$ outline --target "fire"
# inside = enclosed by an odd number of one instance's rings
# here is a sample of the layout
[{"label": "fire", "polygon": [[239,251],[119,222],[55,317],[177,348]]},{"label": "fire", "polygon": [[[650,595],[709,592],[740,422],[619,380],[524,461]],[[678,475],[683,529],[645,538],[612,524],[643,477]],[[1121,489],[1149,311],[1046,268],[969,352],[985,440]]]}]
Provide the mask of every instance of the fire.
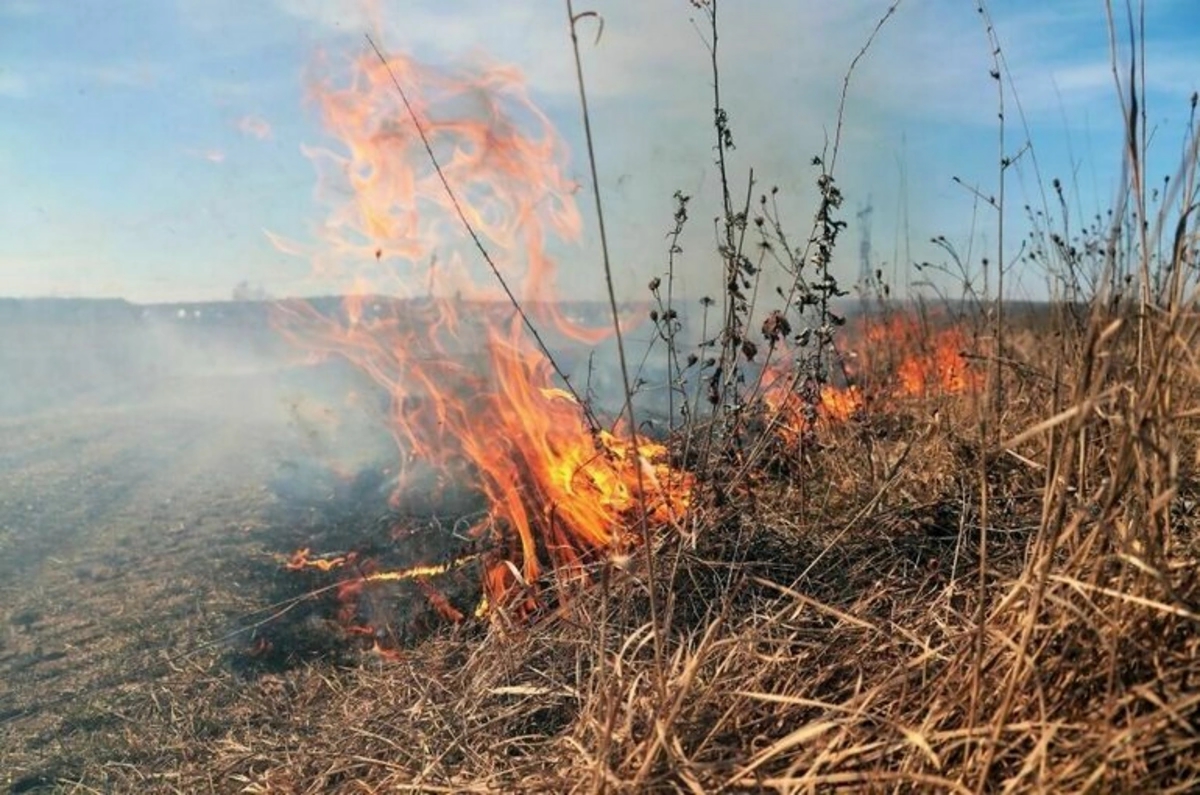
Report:
[{"label": "fire", "polygon": [[815,398],[806,398],[796,386],[796,380],[788,364],[772,364],[763,372],[762,393],[764,402],[777,422],[776,431],[785,442],[796,442],[806,431],[823,422],[844,422],[863,410],[865,405],[863,393],[858,387],[852,385],[844,389],[827,384],[821,386]]},{"label": "fire", "polygon": [[[320,311],[310,303],[294,302],[278,315],[278,328],[306,351],[344,357],[370,376],[389,395],[388,431],[395,440],[402,475],[392,499],[399,505],[406,499],[405,467],[417,462],[435,469],[447,491],[466,482],[487,501],[487,512],[468,531],[495,551],[484,556],[484,600],[476,612],[530,593],[547,572],[578,577],[597,556],[621,553],[637,543],[642,509],[652,530],[671,524],[687,507],[691,481],[668,466],[665,448],[627,431],[592,429],[574,395],[555,383],[553,366],[512,308],[457,217],[460,210],[533,321],[559,339],[593,344],[609,333],[572,322],[556,302],[557,263],[551,252],[578,240],[583,226],[566,170],[566,149],[547,117],[530,100],[515,70],[494,66],[468,76],[448,74],[397,55],[385,66],[370,54],[353,63],[349,81],[323,80],[313,87],[313,98],[337,146],[305,149],[320,173],[317,196],[331,207],[314,248],[271,236],[281,251],[307,254],[318,273],[353,293],[336,312]],[[385,581],[414,580],[443,617],[460,621],[465,615],[428,583],[464,561],[382,572],[351,555],[316,558],[305,548],[288,560],[288,568],[346,572],[344,602],[352,605],[364,588]],[[393,83],[392,73],[406,91],[418,129]],[[452,201],[442,182],[443,176],[458,198]],[[442,171],[433,168],[426,141]]]},{"label": "fire", "polygon": [[964,330],[956,326],[938,328],[925,326],[906,315],[895,315],[882,321],[875,321],[866,325],[860,363],[872,372],[894,372],[896,381],[893,391],[896,397],[925,397],[940,394],[956,394],[976,391],[982,386],[983,376],[977,371],[969,369],[964,353],[972,347]]},{"label": "fire", "polygon": [[323,572],[327,572],[341,567],[347,563],[353,561],[351,557],[341,555],[325,558],[310,559],[311,549],[306,547],[298,550],[284,562],[284,567],[289,570],[294,571],[313,569]]},{"label": "fire", "polygon": [[771,363],[763,372],[762,385],[763,402],[777,421],[777,432],[784,441],[794,442],[817,424],[843,422],[865,411],[867,406],[885,406],[898,400],[976,392],[983,384],[983,374],[969,368],[964,354],[971,346],[966,334],[960,327],[926,328],[907,315],[894,315],[883,320],[867,318],[849,336],[858,343],[852,344],[840,363],[841,371],[851,383],[844,387],[823,383],[815,397],[802,395],[792,370],[793,353]]}]

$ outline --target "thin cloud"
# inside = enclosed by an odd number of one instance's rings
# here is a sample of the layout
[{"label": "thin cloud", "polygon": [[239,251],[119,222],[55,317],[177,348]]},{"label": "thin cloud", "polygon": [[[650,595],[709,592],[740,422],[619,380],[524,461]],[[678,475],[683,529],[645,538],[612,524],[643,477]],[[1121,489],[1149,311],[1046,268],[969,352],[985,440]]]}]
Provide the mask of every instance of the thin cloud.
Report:
[{"label": "thin cloud", "polygon": [[32,17],[40,14],[47,10],[45,4],[36,2],[32,0],[7,0],[3,3],[0,3],[0,16],[13,17]]},{"label": "thin cloud", "polygon": [[252,115],[248,115],[239,119],[236,124],[237,129],[242,133],[247,136],[263,141],[271,139],[273,134],[271,125],[264,119],[258,116]]},{"label": "thin cloud", "polygon": [[171,76],[171,70],[160,63],[146,61],[142,62],[92,63],[48,62],[36,60],[26,60],[18,65],[19,70],[0,67],[0,97],[23,98],[33,96],[35,86],[46,91],[57,91],[67,88],[149,90],[157,87]]},{"label": "thin cloud", "polygon": [[[271,81],[255,79],[254,80],[223,77],[202,76],[196,80],[195,84],[199,92],[209,97],[215,102],[222,104],[234,104],[258,97],[272,88]],[[289,86],[294,82],[289,80],[285,82]],[[278,83],[283,84],[284,80]]]},{"label": "thin cloud", "polygon": [[24,98],[30,95],[30,88],[29,81],[21,75],[6,71],[0,71],[0,96],[17,99]]},{"label": "thin cloud", "polygon": [[90,81],[108,87],[143,89],[153,88],[163,80],[167,70],[160,65],[148,62],[110,64],[84,67],[81,71],[82,75]]},{"label": "thin cloud", "polygon": [[184,152],[190,156],[203,159],[211,163],[218,165],[225,161],[226,155],[224,151],[217,149],[186,149]]}]

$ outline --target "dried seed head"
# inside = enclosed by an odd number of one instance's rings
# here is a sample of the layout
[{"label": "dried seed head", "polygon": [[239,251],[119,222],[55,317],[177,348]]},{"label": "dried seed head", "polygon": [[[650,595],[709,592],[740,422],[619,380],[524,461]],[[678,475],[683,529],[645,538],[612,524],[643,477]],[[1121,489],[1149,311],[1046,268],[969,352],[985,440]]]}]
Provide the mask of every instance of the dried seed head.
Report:
[{"label": "dried seed head", "polygon": [[762,325],[762,332],[765,339],[769,342],[773,344],[781,340],[791,333],[791,326],[785,315],[778,310],[773,310],[766,318]]}]

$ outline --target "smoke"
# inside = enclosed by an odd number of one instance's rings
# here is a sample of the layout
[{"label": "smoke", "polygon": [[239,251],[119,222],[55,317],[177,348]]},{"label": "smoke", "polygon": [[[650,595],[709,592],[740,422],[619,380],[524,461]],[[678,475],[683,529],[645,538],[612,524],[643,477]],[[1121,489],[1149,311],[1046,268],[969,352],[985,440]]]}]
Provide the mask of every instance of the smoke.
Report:
[{"label": "smoke", "polygon": [[348,365],[336,359],[319,360],[287,344],[271,328],[268,303],[251,301],[206,303],[137,305],[118,300],[0,299],[0,424],[36,422],[48,427],[82,419],[97,426],[125,421],[131,412],[212,427],[234,424],[252,431],[255,446],[218,452],[231,458],[248,455],[311,463],[342,472],[354,472],[386,456],[390,440],[378,420],[383,410],[370,382]]},{"label": "smoke", "polygon": [[[273,326],[272,313],[279,304],[255,300],[137,305],[119,300],[45,299],[0,299],[0,425],[36,423],[50,428],[80,422],[89,427],[127,427],[130,414],[167,418],[201,427],[235,426],[247,429],[246,446],[210,452],[229,460],[252,455],[279,468],[276,485],[288,499],[313,499],[331,490],[331,480],[352,478],[370,470],[377,472],[383,500],[403,470],[409,486],[429,480],[420,463],[398,450],[389,426],[390,397],[365,373],[338,356],[321,357],[283,338]],[[591,347],[548,333],[544,338],[574,387],[605,417],[617,417],[623,405],[624,393],[613,339]],[[665,425],[669,403],[666,391],[665,354],[660,345],[651,349],[653,326],[647,321],[627,331],[638,416],[650,432]],[[573,304],[568,310],[580,321],[599,328],[611,321],[606,304]],[[314,306],[321,312],[337,312],[338,299],[314,300]],[[19,467],[26,455],[15,452],[10,463]],[[147,442],[162,429],[146,426]]]}]

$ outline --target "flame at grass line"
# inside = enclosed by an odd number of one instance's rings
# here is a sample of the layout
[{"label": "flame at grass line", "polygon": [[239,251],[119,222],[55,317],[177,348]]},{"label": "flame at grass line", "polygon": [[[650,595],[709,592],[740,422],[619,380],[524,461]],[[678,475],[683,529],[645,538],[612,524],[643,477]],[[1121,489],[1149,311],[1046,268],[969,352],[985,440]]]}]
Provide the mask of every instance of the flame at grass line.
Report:
[{"label": "flame at grass line", "polygon": [[[485,600],[503,601],[518,582],[536,583],[546,567],[573,574],[592,556],[626,550],[638,537],[631,532],[644,500],[651,524],[659,528],[686,510],[691,481],[667,468],[665,449],[626,432],[591,431],[574,396],[554,385],[552,365],[531,338],[467,235],[392,78],[400,82],[465,216],[535,323],[562,338],[593,345],[612,331],[585,327],[566,317],[556,299],[557,264],[548,249],[578,240],[583,223],[573,197],[576,186],[565,174],[567,150],[549,120],[530,100],[515,69],[494,66],[462,76],[434,69],[402,56],[389,57],[390,71],[371,53],[351,64],[348,80],[322,79],[313,85],[311,93],[336,146],[304,149],[319,171],[316,198],[330,209],[312,248],[272,235],[279,250],[307,255],[317,274],[350,293],[336,317],[298,301],[280,313],[277,326],[304,349],[343,357],[371,376],[390,396],[389,427],[402,462],[415,458],[440,470],[448,483],[468,476],[489,507],[470,533],[506,545],[509,552],[485,565]],[[427,579],[444,571],[440,566],[420,566],[405,571],[360,573],[354,588],[389,579]],[[336,569],[340,563],[310,560],[304,550],[289,565]],[[378,302],[364,296],[381,294],[421,300]],[[405,499],[403,478],[393,500]]]},{"label": "flame at grass line", "polygon": [[776,432],[786,442],[794,442],[817,424],[843,422],[867,410],[868,406],[885,406],[898,400],[976,392],[983,386],[983,374],[969,368],[964,353],[971,348],[966,333],[959,327],[928,328],[909,315],[894,315],[880,320],[866,318],[853,336],[859,340],[843,363],[846,377],[865,384],[853,383],[844,387],[824,383],[813,407],[797,390],[790,356],[772,361],[762,375],[763,402],[777,419]]},{"label": "flame at grass line", "polygon": [[894,369],[897,385],[890,391],[893,396],[903,398],[969,393],[980,389],[984,382],[984,374],[970,368],[965,354],[973,347],[965,331],[961,327],[928,328],[908,315],[897,315],[880,322],[868,324],[864,331],[865,339],[859,359],[860,367],[871,372],[885,372]]},{"label": "flame at grass line", "polygon": [[787,363],[773,363],[763,372],[762,387],[762,398],[772,416],[777,419],[776,432],[784,442],[794,443],[816,423],[846,421],[864,408],[865,404],[862,392],[857,386],[850,386],[844,389],[827,384],[821,386],[818,398],[811,410],[807,399],[795,388],[795,377]]},{"label": "flame at grass line", "polygon": [[970,368],[966,354],[974,347],[964,329],[954,325],[940,325],[934,320],[924,323],[909,314],[896,314],[880,319],[869,319],[863,323],[852,374],[865,376],[884,374],[889,379],[875,389],[882,397],[895,399],[914,398],[971,393],[979,390],[984,382],[983,373]]}]

